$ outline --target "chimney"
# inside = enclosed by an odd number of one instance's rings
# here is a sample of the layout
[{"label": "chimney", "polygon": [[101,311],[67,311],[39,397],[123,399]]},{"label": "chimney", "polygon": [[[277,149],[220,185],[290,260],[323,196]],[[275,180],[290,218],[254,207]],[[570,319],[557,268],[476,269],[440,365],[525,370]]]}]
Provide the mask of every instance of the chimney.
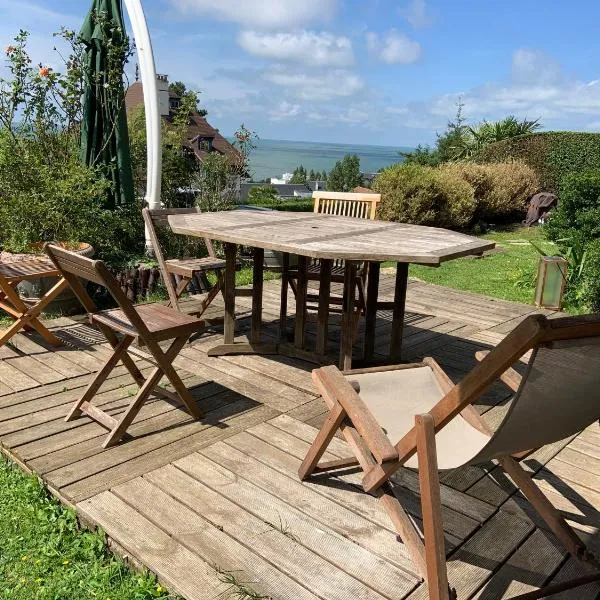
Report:
[{"label": "chimney", "polygon": [[168,116],[170,112],[169,95],[169,84],[167,75],[157,74],[158,100],[159,110],[160,116]]}]

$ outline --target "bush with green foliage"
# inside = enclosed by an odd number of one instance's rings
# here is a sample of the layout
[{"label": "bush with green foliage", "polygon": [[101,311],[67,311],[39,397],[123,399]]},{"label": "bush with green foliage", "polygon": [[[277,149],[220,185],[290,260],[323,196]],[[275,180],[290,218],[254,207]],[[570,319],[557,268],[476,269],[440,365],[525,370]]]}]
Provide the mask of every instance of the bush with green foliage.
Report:
[{"label": "bush with green foliage", "polygon": [[502,162],[512,159],[521,160],[534,169],[539,177],[542,190],[554,192],[558,191],[562,179],[571,172],[580,172],[600,167],[600,133],[574,132],[541,132],[505,140],[488,145],[473,157],[479,163],[494,162]]},{"label": "bush with green foliage", "polygon": [[558,208],[551,213],[545,229],[548,237],[553,241],[566,240],[562,244],[571,245],[578,244],[585,245],[594,239],[600,237],[600,170],[571,173],[564,178],[560,187]]},{"label": "bush with green foliage", "polygon": [[462,228],[468,226],[472,220],[476,207],[473,188],[460,173],[414,164],[396,164],[385,169],[374,181],[373,189],[382,196],[378,214],[381,219],[385,220],[441,227]]},{"label": "bush with green foliage", "polygon": [[539,190],[539,182],[535,171],[523,163],[516,161],[510,161],[505,163],[485,164],[478,164],[464,161],[445,163],[439,167],[443,172],[451,173],[464,178],[473,188],[476,205],[474,220],[497,221],[520,220],[526,209],[527,203],[533,194]]},{"label": "bush with green foliage", "polygon": [[258,185],[251,188],[248,194],[248,204],[261,205],[267,203],[274,203],[281,199],[277,191],[273,186],[258,186]]},{"label": "bush with green foliage", "polygon": [[363,185],[363,178],[360,169],[360,160],[357,154],[347,154],[341,161],[337,161],[330,173],[327,179],[327,190],[341,192],[351,192],[355,187]]},{"label": "bush with green foliage", "polygon": [[586,249],[586,259],[583,272],[583,282],[580,293],[582,303],[584,304],[586,310],[591,312],[600,313],[600,239],[595,239],[590,242]]},{"label": "bush with green foliage", "polygon": [[87,167],[79,161],[80,135],[83,47],[74,32],[64,30],[61,34],[71,49],[63,73],[42,65],[35,67],[27,49],[28,34],[22,30],[12,44],[5,49],[8,75],[0,81],[0,249],[15,252],[29,252],[36,243],[45,241],[86,242],[92,244],[99,255],[110,261],[117,260],[127,253],[143,245],[143,228],[139,205],[107,208],[110,184],[100,168]]}]

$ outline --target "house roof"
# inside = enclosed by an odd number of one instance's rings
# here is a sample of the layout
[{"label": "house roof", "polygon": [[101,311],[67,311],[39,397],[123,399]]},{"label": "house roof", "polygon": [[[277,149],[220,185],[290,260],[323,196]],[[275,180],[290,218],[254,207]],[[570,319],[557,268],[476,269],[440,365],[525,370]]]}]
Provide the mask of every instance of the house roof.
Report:
[{"label": "house roof", "polygon": [[[191,148],[199,159],[202,160],[206,157],[207,153],[198,149],[198,145],[193,143],[200,137],[207,137],[212,139],[212,147],[221,154],[226,155],[236,160],[240,159],[241,155],[237,149],[220,134],[218,129],[213,128],[205,119],[197,113],[190,115],[187,136],[187,146]],[[134,109],[143,103],[143,88],[141,82],[136,82],[127,89],[125,100],[125,104],[127,112]],[[172,121],[172,115],[162,117],[168,121]],[[170,92],[169,97],[178,97],[178,95]]]}]

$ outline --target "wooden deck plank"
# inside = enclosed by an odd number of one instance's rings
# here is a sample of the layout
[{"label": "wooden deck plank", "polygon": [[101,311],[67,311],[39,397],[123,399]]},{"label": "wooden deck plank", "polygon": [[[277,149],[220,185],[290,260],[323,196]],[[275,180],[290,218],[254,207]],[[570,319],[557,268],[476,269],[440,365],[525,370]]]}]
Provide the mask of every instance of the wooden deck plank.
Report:
[{"label": "wooden deck plank", "polygon": [[[258,592],[275,598],[290,599],[315,600],[316,596],[293,579],[287,576],[253,550],[238,542],[225,531],[218,528],[169,494],[157,487],[149,480],[139,477],[114,489],[114,494],[167,533],[171,538],[180,539],[187,548],[205,561],[225,571],[236,572],[241,580],[250,582],[250,586]],[[253,546],[268,545],[268,526],[261,522],[262,530],[247,533],[246,541]],[[203,497],[198,497],[198,505],[204,504]],[[289,556],[291,562],[294,556]]]},{"label": "wooden deck plank", "polygon": [[[410,573],[415,569],[403,544],[397,542],[394,535],[390,535],[390,531],[383,528],[351,509],[335,502],[328,496],[319,492],[316,486],[310,486],[291,476],[285,477],[277,477],[278,471],[246,454],[247,448],[244,444],[243,451],[238,450],[242,444],[239,439],[248,435],[244,433],[235,436],[231,444],[220,443],[212,445],[202,450],[201,454],[222,466],[237,473],[244,472],[244,478],[306,514],[331,529]],[[259,441],[255,438],[248,441],[253,444]]]},{"label": "wooden deck plank", "polygon": [[78,481],[61,489],[61,493],[67,498],[74,502],[88,498],[98,493],[170,462],[221,439],[231,436],[246,428],[275,416],[275,411],[269,407],[261,406],[257,408],[248,406],[248,401],[244,400],[231,408],[225,407],[224,412],[231,412],[236,411],[240,413],[227,420],[223,415],[215,414],[215,418],[225,420],[225,427],[211,427],[165,445],[159,446],[145,454],[111,467],[92,476]]},{"label": "wooden deck plank", "polygon": [[115,541],[134,557],[143,556],[143,563],[156,573],[168,589],[185,597],[197,600],[215,600],[222,597],[223,588],[209,562],[204,561],[136,511],[111,492],[104,492],[87,501],[77,504],[77,511],[88,521],[103,528],[107,535]]},{"label": "wooden deck plank", "polygon": [[[132,438],[106,452],[99,445],[106,431],[85,417],[66,424],[63,416],[111,351],[101,336],[85,323],[66,318],[48,323],[66,345],[57,350],[46,346],[35,334],[18,334],[15,345],[0,347],[0,444],[15,461],[45,478],[51,489],[66,502],[75,502],[84,519],[113,522],[114,542],[157,572],[163,583],[189,600],[222,597],[226,589],[211,566],[215,556],[224,556],[227,568],[244,570],[248,560],[263,561],[269,569],[240,573],[255,589],[272,597],[349,598],[387,599],[426,598],[427,591],[377,500],[363,492],[357,472],[315,477],[304,484],[297,479],[298,467],[327,410],[311,381],[312,364],[288,357],[242,356],[209,358],[205,352],[221,340],[219,324],[186,346],[175,363],[186,385],[193,386],[192,395],[209,410],[203,421],[195,422],[173,404],[154,397],[141,410],[131,429]],[[586,573],[582,566],[556,546],[546,524],[492,463],[440,475],[451,584],[459,589],[459,598],[493,600]],[[490,299],[410,280],[404,334],[405,356],[411,359],[432,355],[456,382],[475,365],[474,352],[494,346],[526,315],[537,311],[534,307]],[[575,439],[542,448],[522,463],[549,497],[597,553],[600,526],[599,429],[595,424]],[[123,411],[136,387],[123,367],[116,367],[95,401],[114,417]],[[496,427],[506,412],[511,391],[498,383],[475,405],[486,421]],[[402,468],[395,476],[395,489],[418,525],[420,512],[416,472]],[[264,282],[265,340],[277,339],[280,282]],[[386,352],[392,311],[377,311],[376,327],[379,354]],[[240,297],[237,305],[239,340],[250,334],[250,298]],[[584,600],[598,597],[599,586],[590,586],[557,597]],[[340,316],[333,313],[329,330],[330,349],[334,352],[340,336]],[[335,437],[325,458],[348,456],[345,440]],[[393,299],[394,278],[382,273],[379,297]],[[306,340],[316,343],[316,323],[309,313]],[[217,297],[209,314],[223,317],[221,297]],[[293,325],[294,298],[289,294],[288,326]],[[135,360],[146,374],[151,369],[136,350]],[[212,552],[211,540],[216,539],[229,554]],[[362,343],[357,337],[353,351],[359,357]],[[181,303],[191,309],[197,301],[192,298]]]},{"label": "wooden deck plank", "polygon": [[[254,515],[264,523],[268,523],[283,530],[299,543],[322,556],[333,565],[390,598],[395,598],[410,592],[415,586],[416,578],[379,558],[329,528],[325,528],[317,521],[232,472],[199,455],[191,455],[174,463],[175,467],[202,484],[209,487]],[[209,503],[212,508],[210,519],[226,528],[231,527],[232,522],[227,514],[227,510],[221,511],[220,503]],[[148,477],[154,478],[158,472],[153,472]],[[195,502],[195,496],[191,495],[190,502]],[[178,490],[183,486],[176,486]]]}]

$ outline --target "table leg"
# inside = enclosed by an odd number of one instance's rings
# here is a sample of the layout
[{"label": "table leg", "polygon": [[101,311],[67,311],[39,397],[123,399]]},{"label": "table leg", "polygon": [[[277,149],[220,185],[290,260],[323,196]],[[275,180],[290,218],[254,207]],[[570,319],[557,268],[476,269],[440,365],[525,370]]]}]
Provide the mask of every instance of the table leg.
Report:
[{"label": "table leg", "polygon": [[406,298],[408,279],[408,263],[397,263],[397,268],[395,286],[394,305],[391,335],[390,350],[390,358],[392,362],[400,362],[402,359],[402,341],[404,325]]},{"label": "table leg", "polygon": [[251,329],[250,340],[251,343],[259,343],[261,335],[262,313],[263,289],[264,257],[264,248],[255,248],[253,260],[253,276],[252,307]]},{"label": "table leg", "polygon": [[330,259],[322,259],[320,263],[319,293],[318,310],[317,336],[316,351],[317,355],[321,356],[325,356],[327,352],[328,330],[329,309],[331,285],[331,276],[333,261]]},{"label": "table leg", "polygon": [[281,286],[280,305],[279,330],[278,334],[279,342],[282,343],[286,341],[287,308],[289,280],[289,265],[290,257],[288,253],[283,253],[282,258]]},{"label": "table leg", "polygon": [[237,248],[236,244],[225,243],[225,258],[226,262],[225,275],[225,281],[224,302],[225,306],[224,325],[224,344],[233,344],[235,336],[235,286],[236,258]]},{"label": "table leg", "polygon": [[299,256],[297,272],[298,273],[297,280],[296,306],[295,327],[294,344],[296,348],[304,348],[305,342],[306,303],[307,297],[307,273],[308,259],[304,256]]},{"label": "table leg", "polygon": [[260,336],[262,313],[263,280],[264,262],[264,250],[259,248],[254,249],[253,283],[252,296],[252,315],[250,339],[250,343],[235,342],[235,298],[236,294],[235,283],[237,245],[229,243],[225,243],[225,256],[226,264],[224,276],[224,301],[225,305],[224,328],[224,343],[209,349],[207,354],[212,357],[241,354],[277,354],[277,344],[260,343]]},{"label": "table leg", "polygon": [[346,261],[344,275],[343,308],[341,330],[340,355],[339,366],[340,370],[347,370],[351,368],[352,362],[352,358],[354,331],[354,320],[355,300],[356,280],[357,270],[358,266],[356,262]]},{"label": "table leg", "polygon": [[368,266],[367,295],[366,300],[365,325],[365,329],[364,350],[363,357],[365,361],[370,361],[374,358],[375,340],[376,321],[380,274],[380,263],[370,262]]}]

